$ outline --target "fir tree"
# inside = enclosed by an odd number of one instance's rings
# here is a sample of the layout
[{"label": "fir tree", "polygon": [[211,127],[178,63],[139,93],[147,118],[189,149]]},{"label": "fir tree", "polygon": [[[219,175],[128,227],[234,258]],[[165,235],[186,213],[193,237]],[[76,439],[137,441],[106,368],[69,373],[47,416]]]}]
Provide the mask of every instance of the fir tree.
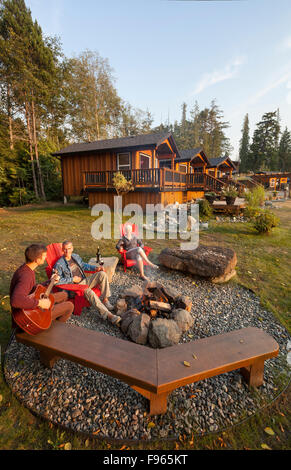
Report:
[{"label": "fir tree", "polygon": [[249,156],[250,148],[249,126],[249,119],[248,114],[245,115],[242,131],[242,137],[240,141],[239,155],[240,167],[240,171],[243,172],[250,170],[250,154]]},{"label": "fir tree", "polygon": [[259,170],[277,170],[278,164],[278,140],[280,132],[280,127],[277,116],[278,116],[277,111],[265,113],[262,117],[262,120],[256,125],[256,129],[254,131],[252,143],[250,147],[250,163],[251,169],[255,172]]},{"label": "fir tree", "polygon": [[286,127],[282,135],[279,146],[278,158],[279,170],[284,172],[287,171],[291,171],[291,134]]}]

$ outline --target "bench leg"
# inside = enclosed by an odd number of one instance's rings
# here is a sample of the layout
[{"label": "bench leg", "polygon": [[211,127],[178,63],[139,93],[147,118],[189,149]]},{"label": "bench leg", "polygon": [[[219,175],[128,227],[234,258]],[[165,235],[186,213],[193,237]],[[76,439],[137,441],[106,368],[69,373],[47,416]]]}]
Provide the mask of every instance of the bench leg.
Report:
[{"label": "bench leg", "polygon": [[167,412],[167,400],[168,392],[164,392],[164,393],[157,395],[159,394],[152,393],[146,390],[141,389],[141,388],[136,386],[132,386],[132,388],[142,395],[148,399],[150,403],[149,410],[149,415],[156,415],[163,414]]},{"label": "bench leg", "polygon": [[40,351],[40,358],[41,362],[45,367],[52,368],[55,362],[61,358],[57,356],[52,353],[44,352],[45,351]]},{"label": "bench leg", "polygon": [[244,368],[241,368],[240,371],[249,386],[255,387],[259,387],[263,384],[264,372],[264,360],[260,359],[262,360],[258,360],[249,366]]}]

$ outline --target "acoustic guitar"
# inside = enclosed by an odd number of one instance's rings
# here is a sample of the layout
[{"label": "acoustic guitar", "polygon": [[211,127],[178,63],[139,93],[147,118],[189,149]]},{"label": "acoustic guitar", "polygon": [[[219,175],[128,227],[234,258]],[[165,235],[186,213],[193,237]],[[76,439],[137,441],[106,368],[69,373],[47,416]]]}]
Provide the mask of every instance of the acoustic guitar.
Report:
[{"label": "acoustic guitar", "polygon": [[51,294],[51,290],[56,283],[54,276],[53,275],[48,286],[37,285],[36,289],[32,295],[31,293],[31,297],[39,300],[45,298],[49,298],[51,304],[49,309],[43,309],[39,307],[30,310],[22,309],[15,310],[12,315],[15,322],[20,328],[26,332],[31,335],[35,335],[47,329],[51,326],[52,318],[51,314],[54,303],[54,298]]}]

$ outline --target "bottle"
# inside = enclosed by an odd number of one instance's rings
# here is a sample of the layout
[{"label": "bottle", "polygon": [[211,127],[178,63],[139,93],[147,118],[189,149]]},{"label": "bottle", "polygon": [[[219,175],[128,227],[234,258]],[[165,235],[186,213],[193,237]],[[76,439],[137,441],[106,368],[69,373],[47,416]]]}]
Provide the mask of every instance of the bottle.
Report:
[{"label": "bottle", "polygon": [[96,261],[98,265],[103,266],[104,264],[104,262],[100,252],[99,245],[97,248],[96,259]]}]

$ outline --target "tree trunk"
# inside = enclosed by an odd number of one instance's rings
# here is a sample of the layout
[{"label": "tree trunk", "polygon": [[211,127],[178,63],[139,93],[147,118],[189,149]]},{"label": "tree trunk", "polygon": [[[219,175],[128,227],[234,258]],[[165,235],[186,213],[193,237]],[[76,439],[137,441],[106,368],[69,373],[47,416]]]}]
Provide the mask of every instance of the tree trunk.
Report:
[{"label": "tree trunk", "polygon": [[26,100],[25,103],[25,112],[26,118],[27,128],[29,143],[29,149],[31,162],[33,179],[34,190],[36,198],[39,198],[39,194],[38,189],[36,176],[35,171],[34,162],[33,149],[32,140],[33,142],[32,136],[30,119],[28,102]]},{"label": "tree trunk", "polygon": [[97,135],[97,140],[101,139],[100,138],[100,129],[99,124],[98,107],[98,101],[97,99],[96,92],[94,93],[95,105],[95,120]]},{"label": "tree trunk", "polygon": [[7,85],[7,86],[7,111],[9,123],[9,131],[10,145],[10,149],[12,150],[14,149],[14,145],[13,126],[13,122],[11,110],[10,90],[9,85]]},{"label": "tree trunk", "polygon": [[38,146],[36,128],[35,108],[33,98],[31,103],[32,115],[33,131],[33,135],[35,154],[37,167],[39,179],[40,187],[41,198],[45,201],[46,199],[45,191],[44,190],[44,186],[41,168],[39,160],[38,150]]}]

